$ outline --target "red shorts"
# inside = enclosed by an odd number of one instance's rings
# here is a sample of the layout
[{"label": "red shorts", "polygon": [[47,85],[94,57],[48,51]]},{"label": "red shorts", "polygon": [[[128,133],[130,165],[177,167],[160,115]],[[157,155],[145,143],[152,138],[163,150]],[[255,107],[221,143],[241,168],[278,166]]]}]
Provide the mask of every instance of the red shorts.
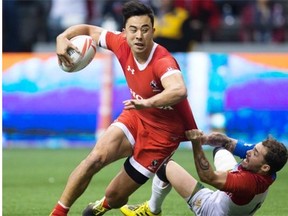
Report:
[{"label": "red shorts", "polygon": [[175,138],[172,134],[165,131],[160,131],[157,127],[157,129],[152,126],[147,124],[140,119],[133,110],[125,110],[112,125],[116,126],[122,129],[128,139],[133,147],[134,151],[132,156],[129,160],[130,164],[139,172],[145,176],[151,178],[162,164],[171,157],[179,145],[182,140],[179,138]]}]

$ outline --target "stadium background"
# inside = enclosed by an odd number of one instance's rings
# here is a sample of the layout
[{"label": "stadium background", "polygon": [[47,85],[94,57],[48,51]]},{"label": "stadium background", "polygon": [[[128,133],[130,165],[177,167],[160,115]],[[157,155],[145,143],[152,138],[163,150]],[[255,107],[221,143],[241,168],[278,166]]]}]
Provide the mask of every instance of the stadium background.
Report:
[{"label": "stadium background", "polygon": [[[88,146],[93,146],[97,137],[122,110],[122,101],[130,97],[126,84],[117,60],[110,53],[99,51],[91,64],[82,71],[75,73],[66,73],[59,68],[55,53],[3,53],[2,91],[3,107],[3,147],[45,147],[52,148]],[[190,53],[174,53],[175,58],[179,61],[189,92],[189,98],[198,126],[206,132],[213,130],[220,130],[225,132],[229,135],[253,142],[266,138],[269,133],[284,142],[288,141],[288,102],[287,98],[288,86],[288,53],[222,53],[192,52]]]},{"label": "stadium background", "polygon": [[[83,71],[71,74],[60,71],[55,53],[55,37],[69,25],[80,23],[98,24],[113,29],[121,20],[119,16],[121,6],[124,0],[5,0],[0,3],[3,15],[2,90],[2,182],[3,203],[1,207],[3,215],[48,215],[59,196],[71,171],[88,153],[100,134],[119,113],[122,108],[122,101],[130,97],[124,78],[117,62],[111,53],[99,50],[93,62]],[[214,130],[225,131],[228,135],[256,143],[270,134],[287,144],[288,140],[288,102],[287,98],[288,54],[288,0],[278,0],[268,1],[271,18],[264,25],[254,24],[250,30],[263,33],[250,40],[243,40],[243,11],[249,11],[255,2],[266,2],[258,0],[174,0],[187,4],[194,14],[194,19],[203,24],[204,35],[190,34],[193,45],[188,52],[173,54],[180,64],[189,92],[189,99],[199,127],[206,132]],[[287,166],[278,174],[278,178],[271,188],[267,200],[256,215],[287,215]],[[121,160],[101,171],[91,183],[87,191],[76,203],[70,213],[71,216],[78,215],[86,204],[103,194],[109,181],[123,164]],[[186,205],[173,190],[166,200],[163,209],[165,215],[192,215]],[[196,173],[190,151],[186,151],[190,144],[183,143],[182,148],[177,151],[174,159],[193,174]],[[135,203],[149,198],[151,184],[147,184],[131,197],[130,202]],[[210,148],[205,152],[211,161],[212,154]],[[119,215],[119,211],[109,211],[107,215]],[[160,0],[142,0],[151,3],[160,3]]]},{"label": "stadium background", "polygon": [[[18,0],[3,0],[3,27],[2,118],[3,132],[2,136],[4,148],[11,147],[45,147],[52,148],[92,146],[99,135],[122,110],[122,101],[130,97],[125,81],[117,61],[111,53],[99,50],[93,62],[85,69],[79,73],[69,74],[59,70],[55,53],[55,37],[72,24],[85,23],[103,26],[113,30],[121,30],[121,11],[124,0]],[[187,52],[173,53],[179,62],[189,91],[189,99],[199,127],[206,132],[213,130],[223,131],[230,135],[252,142],[264,139],[269,133],[284,142],[288,141],[288,102],[286,94],[288,86],[288,2],[281,0],[266,1],[258,0],[174,0],[172,9],[180,7],[188,12],[192,21],[189,26],[190,45]],[[152,5],[157,20],[169,13],[164,1],[140,0]],[[195,22],[201,27],[197,30],[194,26]]]}]

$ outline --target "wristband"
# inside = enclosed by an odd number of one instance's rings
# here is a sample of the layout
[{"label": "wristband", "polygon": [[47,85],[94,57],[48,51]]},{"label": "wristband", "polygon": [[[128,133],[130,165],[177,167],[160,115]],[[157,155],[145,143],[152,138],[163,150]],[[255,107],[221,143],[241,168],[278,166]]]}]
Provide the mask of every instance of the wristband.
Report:
[{"label": "wristband", "polygon": [[235,148],[233,152],[233,154],[243,159],[244,158],[246,157],[246,152],[249,150],[254,148],[254,145],[252,144],[248,144],[242,141],[238,140],[236,144]]}]

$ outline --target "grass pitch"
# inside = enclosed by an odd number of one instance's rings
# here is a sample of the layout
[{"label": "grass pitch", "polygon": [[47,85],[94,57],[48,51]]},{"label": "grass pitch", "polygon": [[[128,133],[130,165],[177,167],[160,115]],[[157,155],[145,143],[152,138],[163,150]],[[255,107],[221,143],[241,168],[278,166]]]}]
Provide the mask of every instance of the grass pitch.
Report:
[{"label": "grass pitch", "polygon": [[[88,153],[90,149],[62,149],[58,150],[38,149],[4,149],[2,153],[3,157],[2,161],[3,169],[3,186],[2,190],[3,196],[2,207],[2,216],[48,216],[50,212],[60,196],[70,173]],[[261,209],[257,212],[256,216],[281,216],[288,215],[288,207],[287,203],[288,197],[288,186],[287,182],[288,176],[288,166],[286,165],[282,171],[278,174],[278,178],[274,184],[270,187],[270,191],[267,198]],[[123,160],[121,160],[105,168],[99,173],[93,179],[85,193],[79,198],[70,211],[70,216],[80,216],[84,207],[91,201],[102,198],[105,188],[113,177],[122,166]],[[163,216],[180,216],[193,215],[187,207],[186,204],[173,189],[165,201],[163,208]],[[174,159],[193,174],[197,177],[192,156],[192,150],[180,149],[176,153]],[[133,204],[145,201],[149,199],[151,188],[151,181],[149,181],[130,197],[129,203]],[[110,216],[115,215],[122,215],[119,210],[112,210],[104,215]],[[209,155],[210,161],[212,155],[211,151],[207,151],[207,156]]]}]

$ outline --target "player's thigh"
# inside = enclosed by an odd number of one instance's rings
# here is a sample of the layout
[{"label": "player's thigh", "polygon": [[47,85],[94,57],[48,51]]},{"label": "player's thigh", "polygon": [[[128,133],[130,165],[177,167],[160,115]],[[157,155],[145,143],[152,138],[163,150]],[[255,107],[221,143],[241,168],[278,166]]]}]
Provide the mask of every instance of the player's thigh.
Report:
[{"label": "player's thigh", "polygon": [[124,133],[121,129],[112,125],[108,127],[108,128],[98,140],[94,148],[91,153],[100,156],[104,157],[105,161],[107,161],[107,163],[112,162],[118,159],[126,157],[131,155],[133,150],[131,145]]},{"label": "player's thigh", "polygon": [[168,162],[166,166],[166,176],[168,180],[181,197],[185,199],[186,198],[190,196],[193,192],[197,184],[197,180],[182,167],[178,164],[172,160]]}]

